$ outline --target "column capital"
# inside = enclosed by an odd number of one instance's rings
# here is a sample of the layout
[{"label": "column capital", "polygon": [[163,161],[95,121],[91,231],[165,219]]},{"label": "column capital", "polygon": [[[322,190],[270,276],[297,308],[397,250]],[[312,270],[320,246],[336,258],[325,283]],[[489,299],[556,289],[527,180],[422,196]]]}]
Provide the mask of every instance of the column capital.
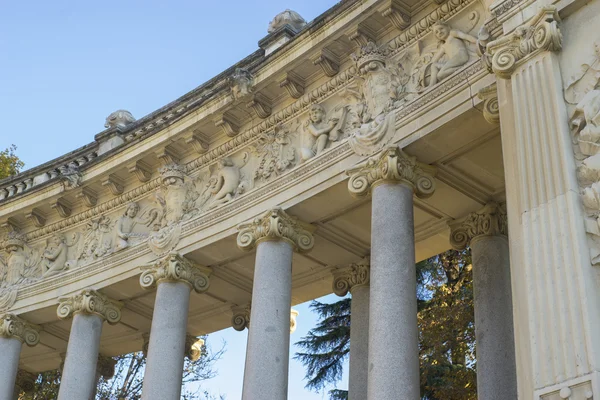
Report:
[{"label": "column capital", "polygon": [[491,42],[486,45],[486,50],[482,57],[484,63],[490,71],[502,78],[509,79],[516,68],[529,58],[543,51],[560,51],[562,48],[562,35],[558,26],[560,19],[557,10],[555,6],[546,6],[541,8],[537,15],[525,24],[516,28],[514,31],[509,34]]},{"label": "column capital", "polygon": [[2,314],[0,317],[0,337],[17,339],[29,346],[36,346],[39,342],[39,332],[42,328],[37,325],[32,324],[24,320],[13,314]]},{"label": "column capital", "polygon": [[250,321],[251,306],[252,305],[248,304],[244,306],[232,306],[232,318],[231,320],[232,326],[236,331],[242,331],[249,327]]},{"label": "column capital", "polygon": [[335,294],[341,297],[346,296],[348,292],[351,292],[354,287],[370,285],[370,265],[366,263],[362,263],[360,264],[352,264],[347,267],[337,269],[333,271],[334,278],[333,283],[333,290]]},{"label": "column capital", "polygon": [[16,376],[15,385],[19,388],[21,392],[27,393],[31,393],[35,391],[35,382],[38,376],[31,373],[21,369],[19,369]]},{"label": "column capital", "polygon": [[471,244],[475,240],[487,236],[508,236],[507,221],[506,204],[488,203],[484,208],[476,212],[470,213],[463,221],[451,226],[450,243],[454,249],[461,250]]},{"label": "column capital", "polygon": [[436,168],[426,164],[418,162],[415,157],[408,155],[397,146],[389,146],[380,153],[358,164],[354,167],[347,170],[346,173],[350,176],[348,187],[351,194],[355,196],[364,196],[369,194],[373,187],[379,184],[388,182],[403,183],[411,187],[417,196],[422,198],[426,198],[432,195],[435,190],[435,182],[433,178],[436,172]]},{"label": "column capital", "polygon": [[61,319],[66,319],[70,318],[77,313],[92,315],[91,314],[99,316],[110,324],[115,324],[119,322],[121,318],[121,310],[123,303],[111,299],[96,290],[90,289],[85,289],[79,294],[69,297],[59,298],[59,303],[57,311],[57,316]]},{"label": "column capital", "polygon": [[314,244],[314,240],[313,233],[315,229],[310,225],[302,222],[286,213],[283,209],[276,207],[250,222],[245,223],[238,226],[238,231],[237,244],[240,249],[247,251],[253,250],[260,242],[267,241],[285,241],[291,244],[296,251],[303,252],[307,252],[311,250]]},{"label": "column capital", "polygon": [[161,282],[184,282],[190,285],[191,288],[198,293],[202,293],[208,290],[210,283],[209,276],[212,269],[205,267],[200,267],[188,259],[177,253],[171,253],[151,266],[142,267],[143,272],[140,277],[140,285],[145,289],[151,289]]},{"label": "column capital", "polygon": [[186,335],[185,350],[185,356],[191,361],[196,361],[202,356],[205,342],[204,340],[188,334]]},{"label": "column capital", "polygon": [[99,354],[97,364],[97,374],[102,377],[106,380],[110,379],[114,376],[115,372],[115,367],[117,362],[113,357],[106,356]]}]

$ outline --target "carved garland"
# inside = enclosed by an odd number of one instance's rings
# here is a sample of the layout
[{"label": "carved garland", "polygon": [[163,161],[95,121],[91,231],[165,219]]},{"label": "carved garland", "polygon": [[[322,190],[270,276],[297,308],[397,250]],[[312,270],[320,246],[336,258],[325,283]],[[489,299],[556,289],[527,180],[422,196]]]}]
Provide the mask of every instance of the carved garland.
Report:
[{"label": "carved garland", "polygon": [[110,324],[115,324],[119,322],[121,318],[121,310],[123,303],[116,301],[110,299],[106,296],[93,289],[86,289],[79,294],[74,296],[59,299],[59,305],[57,311],[57,316],[61,319],[66,319],[70,318],[77,313],[98,315]]}]

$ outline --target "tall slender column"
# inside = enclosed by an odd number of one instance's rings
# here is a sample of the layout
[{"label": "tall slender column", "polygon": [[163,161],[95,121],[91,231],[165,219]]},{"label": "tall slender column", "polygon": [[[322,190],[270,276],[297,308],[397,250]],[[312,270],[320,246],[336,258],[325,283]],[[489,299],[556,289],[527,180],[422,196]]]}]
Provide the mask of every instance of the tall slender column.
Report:
[{"label": "tall slender column", "polygon": [[278,207],[251,222],[240,225],[237,243],[241,249],[248,251],[256,248],[256,257],[250,319],[253,323],[249,330],[242,399],[280,400],[287,398],[290,333],[290,318],[292,271],[291,272],[293,250],[305,252],[312,248],[314,241],[311,227],[291,217]]},{"label": "tall slender column", "polygon": [[155,303],[148,348],[147,364],[145,369],[142,399],[147,400],[180,399],[181,390],[189,306],[191,289],[200,294],[208,290],[210,269],[198,266],[177,253],[173,253],[150,267],[145,267],[140,279],[141,286],[146,289],[157,287]]},{"label": "tall slender column", "polygon": [[85,399],[92,399],[95,393],[97,381],[96,376],[96,370],[103,322],[106,321],[111,324],[117,324],[120,320],[122,303],[110,299],[104,295],[92,289],[88,289],[75,296],[59,299],[57,314],[60,319],[73,318],[58,396],[58,400]]},{"label": "tall slender column", "polygon": [[371,253],[369,332],[369,355],[368,400],[399,398],[409,400],[420,400],[418,335],[413,204],[413,193],[421,197],[431,196],[434,192],[433,167],[420,163],[395,146],[389,146],[378,155],[370,158],[348,171],[350,193],[357,196],[364,196],[372,192]]},{"label": "tall slender column", "polygon": [[335,294],[342,297],[347,295],[349,291],[352,296],[351,307],[350,348],[349,373],[349,400],[363,400],[367,399],[368,378],[368,351],[369,329],[369,307],[370,289],[369,285],[370,267],[368,264],[353,264],[346,268],[334,271],[333,290]]},{"label": "tall slender column", "polygon": [[505,208],[494,203],[489,203],[480,212],[472,213],[459,225],[454,227],[451,236],[451,243],[455,249],[463,249],[470,244],[472,255],[475,320],[477,367],[477,383],[478,399],[487,400],[517,400],[517,384],[514,342],[509,253],[507,234],[507,221]]},{"label": "tall slender column", "polygon": [[29,323],[22,319],[12,314],[5,314],[0,316],[0,399],[12,399],[18,370],[20,355],[23,343],[29,346],[35,346],[39,341],[39,327]]},{"label": "tall slender column", "polygon": [[[579,146],[597,147],[597,135],[583,127],[588,122],[594,126],[589,114],[582,120],[574,119],[574,133],[569,128],[569,115],[565,101],[567,77],[561,76],[560,55],[562,44],[558,13],[554,7],[544,7],[524,25],[501,38],[488,44],[484,59],[499,79],[497,84],[506,185],[512,290],[519,399],[551,400],[592,398],[600,385],[598,366],[600,362],[600,307],[598,261],[598,238],[591,234],[586,238],[586,230],[597,231],[596,210],[584,210],[577,173],[583,181],[598,181],[598,168],[584,161],[581,170],[577,170],[577,159],[574,154],[573,140],[579,140]],[[572,65],[578,54],[588,64],[595,53],[591,42],[588,47],[579,44],[568,65]],[[584,78],[582,91],[576,90],[583,95],[595,86]],[[579,127],[584,134],[593,133],[587,137],[579,137]],[[581,97],[571,102],[586,101]],[[585,156],[589,149],[580,152]]]}]

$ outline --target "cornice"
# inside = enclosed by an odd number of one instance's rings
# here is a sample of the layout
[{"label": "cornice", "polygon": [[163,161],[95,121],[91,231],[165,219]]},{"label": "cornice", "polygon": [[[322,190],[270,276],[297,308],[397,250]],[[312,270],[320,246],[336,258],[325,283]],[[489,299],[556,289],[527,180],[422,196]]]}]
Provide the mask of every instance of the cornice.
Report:
[{"label": "cornice", "polygon": [[488,203],[484,208],[476,212],[471,213],[462,221],[451,225],[450,243],[454,249],[461,250],[472,244],[475,240],[479,240],[483,237],[500,236],[506,237],[508,234],[508,227],[506,209],[506,204]]},{"label": "cornice", "polygon": [[552,6],[547,6],[541,8],[537,15],[525,24],[517,28],[511,33],[487,44],[485,53],[482,57],[484,64],[487,65],[489,70],[504,79],[509,79],[516,68],[524,63],[530,58],[543,51],[549,51],[554,52],[562,50],[562,35],[558,26],[560,19],[556,7]]},{"label": "cornice", "polygon": [[385,182],[398,182],[403,183],[411,187],[417,196],[424,198],[431,196],[435,190],[435,182],[433,178],[436,171],[434,167],[418,162],[415,157],[409,156],[405,153],[396,145],[389,146],[376,156],[371,157],[346,171],[350,178],[348,182],[348,187],[351,194],[357,196],[364,196],[370,193],[374,185]]},{"label": "cornice", "polygon": [[30,323],[13,314],[4,314],[0,316],[0,337],[17,339],[29,346],[36,346],[39,342],[39,332],[41,327]]},{"label": "cornice", "polygon": [[177,253],[172,253],[150,266],[142,267],[142,273],[140,277],[140,284],[143,289],[152,289],[162,282],[183,282],[188,284],[192,289],[198,293],[202,293],[208,290],[210,283],[209,276],[211,272],[210,268],[196,266],[193,262]]},{"label": "cornice", "polygon": [[66,319],[70,318],[77,313],[92,315],[97,315],[110,324],[115,324],[119,322],[121,318],[121,310],[123,303],[111,299],[97,291],[92,289],[85,289],[78,294],[70,297],[60,298],[57,313],[58,319]]},{"label": "cornice", "polygon": [[240,249],[250,251],[263,241],[279,240],[289,242],[294,249],[300,252],[307,252],[311,250],[314,244],[314,238],[312,234],[314,227],[290,216],[280,208],[275,208],[270,210],[261,216],[256,218],[251,222],[245,223],[238,226],[237,244]]}]

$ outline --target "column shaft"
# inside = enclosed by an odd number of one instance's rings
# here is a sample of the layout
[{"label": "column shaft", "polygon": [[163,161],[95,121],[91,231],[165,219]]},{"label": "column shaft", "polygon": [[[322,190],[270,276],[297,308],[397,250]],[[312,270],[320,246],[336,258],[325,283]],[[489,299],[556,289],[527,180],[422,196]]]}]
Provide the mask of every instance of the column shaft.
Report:
[{"label": "column shaft", "polygon": [[372,203],[371,249],[371,286],[370,303],[368,400],[393,399],[420,400],[417,316],[416,279],[414,244],[413,199],[413,189],[404,184],[382,183],[373,188]]},{"label": "column shaft", "polygon": [[287,399],[290,334],[291,280],[291,271],[293,248],[287,241],[263,241],[258,244],[257,248],[252,299],[252,303],[244,377],[242,400],[280,400]]},{"label": "column shaft", "polygon": [[100,339],[104,320],[101,316],[94,314],[89,314],[75,313],[72,324],[58,397],[58,400],[71,400],[75,399],[90,400],[94,398],[97,383],[96,378],[96,369],[99,351]]},{"label": "column shaft", "polygon": [[349,400],[363,400],[367,399],[368,378],[368,356],[369,324],[369,306],[370,290],[369,285],[358,285],[352,288],[351,319],[350,357],[349,364]]},{"label": "column shaft", "polygon": [[184,282],[160,282],[158,285],[152,322],[142,396],[142,400],[156,400],[179,399],[181,393],[186,335],[191,286]]},{"label": "column shaft", "polygon": [[474,239],[471,244],[472,255],[476,341],[478,399],[485,400],[517,400],[517,388],[511,290],[509,251],[507,237],[497,235],[495,236],[484,236]]},{"label": "column shaft", "polygon": [[4,399],[8,400],[12,398],[13,392],[15,387],[15,383],[19,362],[22,343],[18,338],[12,338],[0,337],[0,355],[1,359],[0,378],[0,399]]}]

